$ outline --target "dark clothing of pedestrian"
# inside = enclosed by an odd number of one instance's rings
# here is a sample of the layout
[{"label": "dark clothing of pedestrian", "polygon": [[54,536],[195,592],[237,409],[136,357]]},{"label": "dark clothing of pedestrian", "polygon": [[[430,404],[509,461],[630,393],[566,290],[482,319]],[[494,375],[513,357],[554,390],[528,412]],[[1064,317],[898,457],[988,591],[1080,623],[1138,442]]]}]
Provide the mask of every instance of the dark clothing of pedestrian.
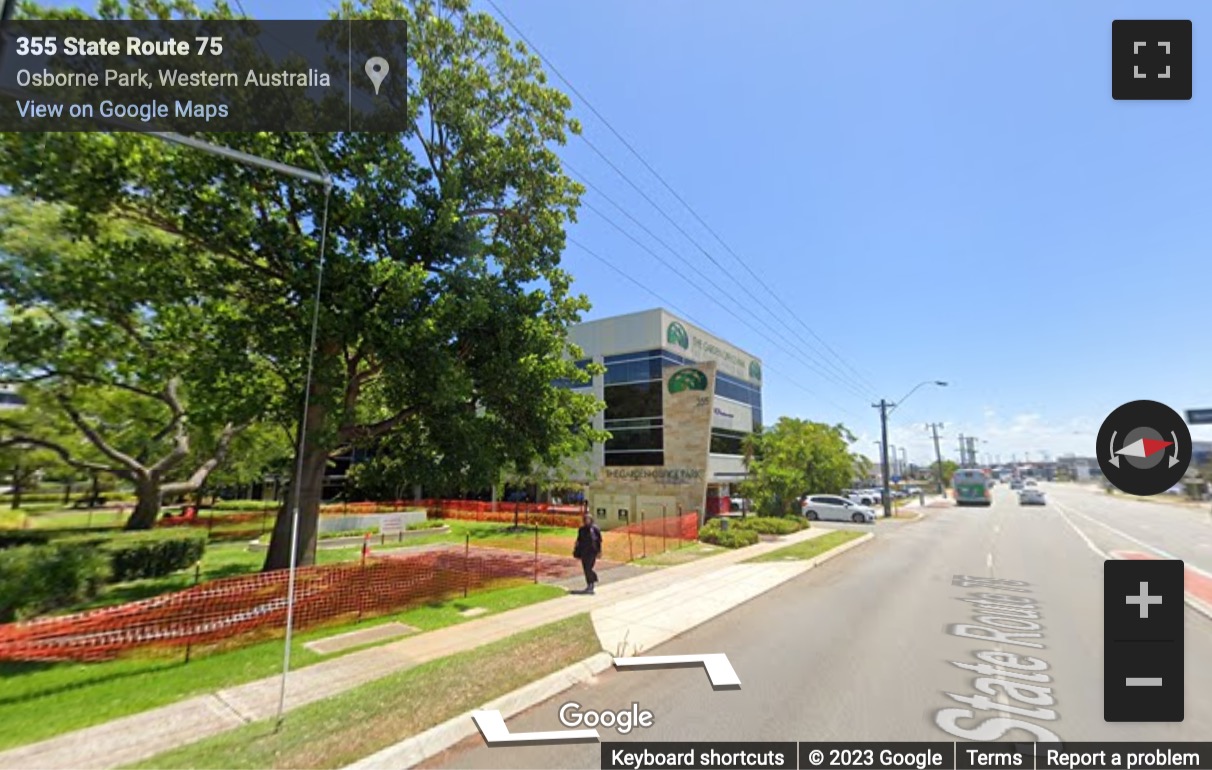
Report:
[{"label": "dark clothing of pedestrian", "polygon": [[602,542],[601,530],[594,524],[582,525],[578,530],[573,556],[581,561],[587,585],[585,593],[593,593],[594,586],[598,581],[598,576],[594,568],[595,563],[601,552]]}]

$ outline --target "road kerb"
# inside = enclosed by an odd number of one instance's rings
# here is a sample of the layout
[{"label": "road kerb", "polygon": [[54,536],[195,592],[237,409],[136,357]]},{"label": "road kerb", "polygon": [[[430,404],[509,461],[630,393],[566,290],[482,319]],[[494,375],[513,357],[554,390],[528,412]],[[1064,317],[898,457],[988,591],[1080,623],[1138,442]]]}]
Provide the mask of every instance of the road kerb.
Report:
[{"label": "road kerb", "polygon": [[[424,732],[381,750],[347,766],[342,770],[393,770],[397,768],[415,766],[443,752],[478,732],[469,711]],[[504,720],[535,706],[579,684],[588,681],[613,665],[614,656],[605,651],[520,688],[483,705],[482,709],[499,710]],[[803,570],[788,576],[787,581],[873,539],[875,533],[868,532],[857,538],[803,562]],[[705,620],[688,624],[669,636],[670,639],[702,624]],[[731,609],[753,599],[750,597],[737,602]],[[778,586],[772,584],[767,591]]]},{"label": "road kerb", "polygon": [[[467,712],[347,766],[346,770],[394,770],[401,767],[412,767],[444,751],[476,733],[477,729],[471,717],[471,712]],[[579,684],[590,680],[613,665],[613,656],[605,652],[601,652],[487,703],[480,708],[499,711],[505,720]]]}]

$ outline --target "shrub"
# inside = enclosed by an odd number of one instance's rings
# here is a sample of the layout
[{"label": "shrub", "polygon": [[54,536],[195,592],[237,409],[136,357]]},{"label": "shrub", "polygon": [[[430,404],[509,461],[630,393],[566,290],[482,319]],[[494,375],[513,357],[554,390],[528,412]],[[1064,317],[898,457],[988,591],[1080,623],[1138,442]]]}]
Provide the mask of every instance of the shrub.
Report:
[{"label": "shrub", "polygon": [[347,530],[325,532],[319,534],[319,539],[323,540],[347,537],[363,537],[367,535],[378,535],[378,530],[374,528],[367,528],[363,529]]},{"label": "shrub", "polygon": [[799,531],[807,526],[807,521],[796,517],[776,517],[754,516],[732,521],[731,527],[755,531],[760,534],[771,535],[786,535]]},{"label": "shrub", "polygon": [[56,542],[48,545],[23,545],[0,551],[0,622],[9,622],[87,601],[98,595],[110,576],[110,562],[107,554],[86,543]]},{"label": "shrub", "polygon": [[723,529],[722,519],[716,518],[708,522],[700,529],[699,538],[701,542],[729,548],[738,548],[756,544],[759,539],[759,533],[753,529],[739,528],[730,523],[728,529]]},{"label": "shrub", "polygon": [[406,530],[416,530],[437,529],[446,526],[445,522],[438,520],[427,520],[427,521],[411,523],[407,525]]},{"label": "shrub", "polygon": [[171,530],[167,531],[128,532],[110,538],[101,543],[101,549],[110,556],[113,582],[122,582],[145,578],[159,577],[192,566],[202,558],[207,544],[207,536],[205,532]]},{"label": "shrub", "polygon": [[6,530],[0,532],[0,550],[21,546],[36,545],[44,545],[50,541],[53,532],[46,530]]},{"label": "shrub", "polygon": [[268,510],[272,510],[281,507],[281,502],[269,500],[218,500],[212,507],[217,510],[255,511]]}]

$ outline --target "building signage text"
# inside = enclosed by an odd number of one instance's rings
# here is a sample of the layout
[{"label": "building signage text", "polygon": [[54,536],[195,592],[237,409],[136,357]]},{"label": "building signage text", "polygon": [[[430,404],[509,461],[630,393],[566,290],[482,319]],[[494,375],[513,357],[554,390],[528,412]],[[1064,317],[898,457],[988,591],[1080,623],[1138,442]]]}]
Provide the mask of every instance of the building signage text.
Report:
[{"label": "building signage text", "polygon": [[602,469],[606,478],[625,480],[650,480],[665,484],[678,484],[703,479],[703,473],[702,469],[678,468],[627,468],[610,467]]}]

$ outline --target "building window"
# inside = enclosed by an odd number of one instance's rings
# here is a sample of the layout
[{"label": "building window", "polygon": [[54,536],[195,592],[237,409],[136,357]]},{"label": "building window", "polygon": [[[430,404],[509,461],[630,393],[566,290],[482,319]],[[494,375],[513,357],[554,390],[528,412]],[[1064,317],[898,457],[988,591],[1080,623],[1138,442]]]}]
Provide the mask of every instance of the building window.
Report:
[{"label": "building window", "polygon": [[662,413],[662,397],[661,382],[657,380],[652,382],[635,383],[623,385],[612,385],[604,388],[604,398],[606,405],[604,418],[608,422],[621,419],[660,417]]},{"label": "building window", "polygon": [[607,385],[652,381],[661,379],[661,359],[653,353],[643,353],[626,356],[617,356],[605,357],[604,362],[607,369],[604,380]]},{"label": "building window", "polygon": [[607,452],[605,456],[605,466],[664,466],[663,451],[629,451],[627,452]]},{"label": "building window", "polygon": [[658,427],[634,427],[622,428],[617,427],[609,429],[612,435],[605,445],[606,452],[640,450],[663,450],[663,429]]},{"label": "building window", "polygon": [[714,454],[735,455],[739,456],[744,454],[743,445],[744,433],[737,431],[717,428],[713,428],[711,432],[710,452]]}]

